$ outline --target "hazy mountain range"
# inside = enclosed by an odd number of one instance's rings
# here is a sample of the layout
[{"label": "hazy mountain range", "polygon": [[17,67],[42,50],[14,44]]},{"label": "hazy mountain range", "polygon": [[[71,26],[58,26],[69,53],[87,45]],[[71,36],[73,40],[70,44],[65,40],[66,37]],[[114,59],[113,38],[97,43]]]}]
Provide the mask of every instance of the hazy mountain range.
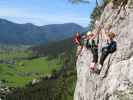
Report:
[{"label": "hazy mountain range", "polygon": [[73,23],[57,24],[53,24],[41,26],[37,26],[30,23],[22,24],[18,24],[4,19],[0,19],[0,43],[13,44],[42,44],[42,43],[44,44],[50,42],[62,40],[69,37],[73,36],[75,32],[79,31],[80,32],[86,31],[86,28],[83,27],[77,24]]}]

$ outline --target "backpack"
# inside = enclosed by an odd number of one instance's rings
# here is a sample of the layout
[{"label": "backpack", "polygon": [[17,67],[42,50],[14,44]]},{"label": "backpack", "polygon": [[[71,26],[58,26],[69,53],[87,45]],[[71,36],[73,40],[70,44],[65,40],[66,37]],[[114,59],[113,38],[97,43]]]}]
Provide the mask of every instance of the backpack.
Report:
[{"label": "backpack", "polygon": [[114,53],[115,52],[117,48],[117,44],[116,41],[112,41],[111,43],[108,43],[108,52],[110,53]]}]

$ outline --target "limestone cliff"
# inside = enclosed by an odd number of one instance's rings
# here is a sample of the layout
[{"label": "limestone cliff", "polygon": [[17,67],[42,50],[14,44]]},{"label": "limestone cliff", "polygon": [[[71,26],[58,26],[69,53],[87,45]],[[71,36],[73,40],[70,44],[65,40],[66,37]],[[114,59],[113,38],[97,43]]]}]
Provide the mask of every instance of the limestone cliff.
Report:
[{"label": "limestone cliff", "polygon": [[[76,65],[77,69],[77,83],[74,96],[74,100],[133,100],[133,15],[132,0],[128,0],[128,4],[126,6],[126,13],[125,10],[121,9],[119,15],[118,13],[119,9],[113,9],[112,4],[113,3],[108,4],[105,8],[103,14],[101,15],[100,24],[104,19],[104,23],[103,26],[106,27],[108,23],[110,23],[111,21],[112,27],[111,25],[110,30],[116,33],[117,33],[117,35],[116,39],[118,47],[116,52],[111,55],[109,55],[105,62],[102,70],[100,74],[100,75],[95,74],[90,72],[89,65],[92,59],[91,51],[83,49],[81,54],[82,55],[78,57]],[[103,42],[103,41],[102,37],[100,37],[101,39],[100,43],[102,46]]]}]

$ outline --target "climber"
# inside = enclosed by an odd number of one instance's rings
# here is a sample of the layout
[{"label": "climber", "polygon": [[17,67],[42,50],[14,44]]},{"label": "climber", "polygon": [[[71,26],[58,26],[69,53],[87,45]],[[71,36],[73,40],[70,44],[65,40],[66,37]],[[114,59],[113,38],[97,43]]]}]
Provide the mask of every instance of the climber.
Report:
[{"label": "climber", "polygon": [[74,44],[76,44],[77,48],[76,57],[78,57],[79,56],[81,52],[83,47],[81,43],[82,38],[82,34],[81,36],[79,32],[77,32],[73,40]]},{"label": "climber", "polygon": [[115,52],[117,48],[117,44],[115,40],[114,42],[114,39],[116,35],[115,33],[111,32],[107,34],[107,44],[106,42],[107,45],[102,48],[102,53],[100,59],[98,71],[99,75],[100,73],[100,72],[104,63],[104,62],[108,55],[114,53]]},{"label": "climber", "polygon": [[92,72],[95,72],[96,69],[97,71],[96,66],[96,65],[98,61],[98,46],[96,42],[95,43],[96,34],[95,34],[91,32],[87,32],[87,36],[86,39],[87,37],[86,48],[91,50],[93,57],[93,59],[90,65],[90,68]]}]

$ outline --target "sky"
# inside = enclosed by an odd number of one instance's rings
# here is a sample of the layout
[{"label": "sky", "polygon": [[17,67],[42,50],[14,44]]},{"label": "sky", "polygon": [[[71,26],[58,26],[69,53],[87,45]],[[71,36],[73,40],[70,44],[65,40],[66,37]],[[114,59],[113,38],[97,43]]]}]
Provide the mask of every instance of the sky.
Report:
[{"label": "sky", "polygon": [[22,24],[23,23],[31,23],[40,26],[44,25],[53,24],[71,23],[76,23],[83,26],[88,26],[90,19],[90,15],[96,4],[95,5],[95,0],[90,0],[90,4],[82,4],[84,3],[77,4],[73,4],[68,1],[70,0],[0,0],[0,18],[6,19],[13,22]]}]

